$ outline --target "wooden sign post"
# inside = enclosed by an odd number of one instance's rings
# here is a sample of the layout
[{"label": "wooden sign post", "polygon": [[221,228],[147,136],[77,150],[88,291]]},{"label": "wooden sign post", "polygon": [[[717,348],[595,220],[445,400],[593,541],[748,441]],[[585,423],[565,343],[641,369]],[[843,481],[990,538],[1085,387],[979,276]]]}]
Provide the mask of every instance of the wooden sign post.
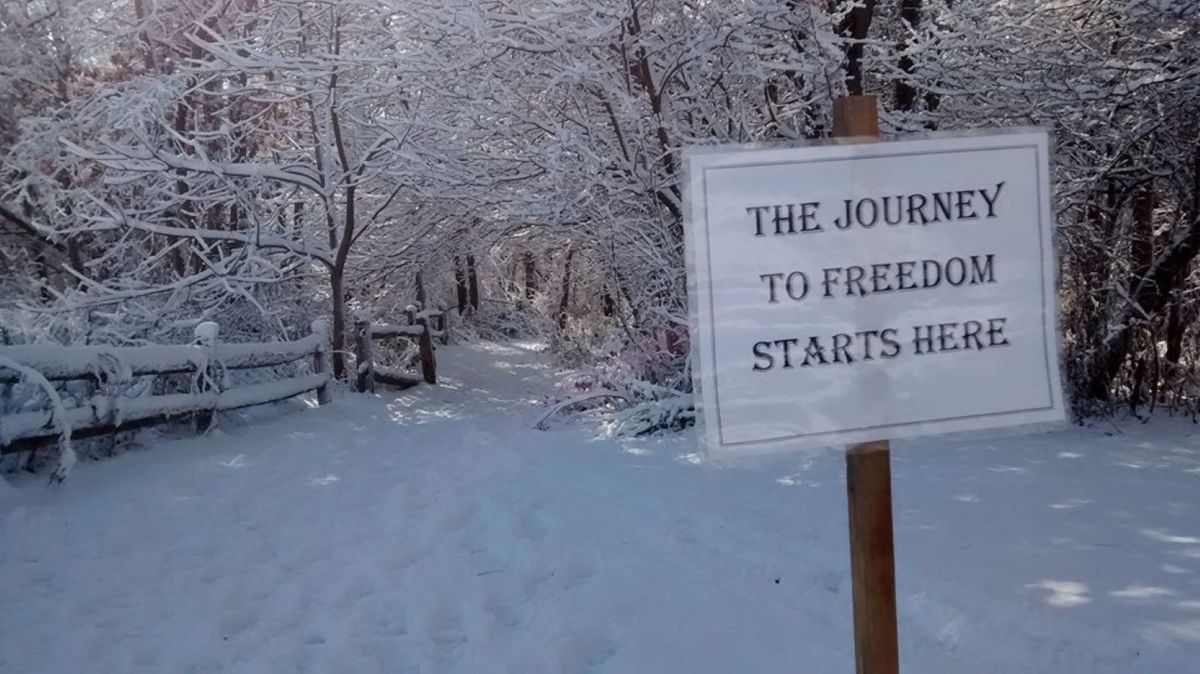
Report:
[{"label": "wooden sign post", "polygon": [[[889,440],[850,444],[846,450],[846,470],[856,663],[857,674],[896,674],[898,670],[897,612],[894,573],[894,549]],[[834,136],[878,139],[879,135],[876,97],[859,95],[840,98],[834,104]]]},{"label": "wooden sign post", "polygon": [[879,142],[876,98],[850,95],[834,102],[834,134],[841,142],[805,145],[696,147],[685,152],[689,294],[698,418],[705,453],[717,461],[821,447],[845,447],[856,660],[859,674],[895,674],[899,671],[889,439],[1064,421],[1065,407],[1059,370],[1048,132],[1024,129]]},{"label": "wooden sign post", "polygon": [[856,664],[858,674],[896,674],[898,670],[897,606],[895,593],[893,531],[889,441],[884,440],[847,446],[846,467]]}]

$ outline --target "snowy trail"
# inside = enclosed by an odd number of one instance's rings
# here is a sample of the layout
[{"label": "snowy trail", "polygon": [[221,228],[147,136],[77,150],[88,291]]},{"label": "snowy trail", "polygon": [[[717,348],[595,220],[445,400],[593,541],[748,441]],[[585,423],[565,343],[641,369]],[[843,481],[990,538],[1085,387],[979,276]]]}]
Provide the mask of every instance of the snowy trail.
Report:
[{"label": "snowy trail", "polygon": [[[344,394],[335,404],[232,427],[217,437],[172,441],[79,468],[62,489],[24,480],[0,494],[0,672],[832,672],[853,670],[842,460],[837,452],[724,470],[696,463],[690,435],[661,440],[599,440],[583,425],[546,432],[530,430],[556,377],[545,356],[519,345],[450,347],[441,362],[448,385],[374,397]],[[911,672],[1192,672],[1200,647],[1200,445],[1190,424],[1168,420],[1145,426],[1100,427],[1002,440],[898,443],[894,455],[898,573],[903,667]]]}]

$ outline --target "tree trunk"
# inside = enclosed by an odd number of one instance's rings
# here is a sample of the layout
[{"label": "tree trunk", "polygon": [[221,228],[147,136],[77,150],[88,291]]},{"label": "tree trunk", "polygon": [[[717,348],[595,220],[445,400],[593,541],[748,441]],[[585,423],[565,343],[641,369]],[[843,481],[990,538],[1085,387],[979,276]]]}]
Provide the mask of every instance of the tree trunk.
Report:
[{"label": "tree trunk", "polygon": [[303,230],[304,214],[304,203],[300,201],[296,201],[293,205],[292,212],[292,217],[290,235],[291,238],[298,238]]},{"label": "tree trunk", "polygon": [[[907,38],[901,42],[901,50],[902,54],[897,65],[904,75],[895,82],[896,109],[900,111],[910,111],[914,110],[917,92],[908,77],[912,72],[914,64],[912,59],[908,52],[909,44]],[[899,12],[901,23],[901,30],[915,31],[920,25],[922,0],[900,0]]]},{"label": "tree trunk", "polygon": [[457,308],[460,315],[465,312],[468,305],[468,292],[466,275],[463,269],[463,260],[456,255],[453,260],[457,304]]},{"label": "tree trunk", "polygon": [[[1179,292],[1172,297],[1169,313],[1166,339],[1167,343],[1166,359],[1173,366],[1177,366],[1181,358],[1183,337],[1188,324],[1193,316],[1184,316],[1183,299]],[[1190,217],[1195,224],[1200,227],[1200,143],[1195,149],[1193,168],[1191,204],[1185,213],[1185,219]],[[1174,288],[1185,288],[1191,267],[1190,262],[1181,266],[1178,274],[1174,281]]]},{"label": "tree trunk", "polygon": [[[1178,366],[1182,353],[1182,345],[1186,324],[1182,317],[1182,299],[1176,294],[1169,308],[1166,339],[1166,350],[1165,357],[1170,366]],[[1183,275],[1186,279],[1186,268]],[[1177,285],[1182,285],[1182,282],[1177,282]]]},{"label": "tree trunk", "polygon": [[1145,383],[1145,378],[1147,369],[1146,358],[1134,358],[1134,371],[1130,386],[1129,411],[1131,415],[1135,415],[1143,400],[1142,389]]},{"label": "tree trunk", "polygon": [[557,323],[560,330],[565,328],[567,320],[571,294],[571,280],[572,262],[575,250],[573,248],[568,250],[564,267],[564,274],[562,284],[563,287],[559,307]]},{"label": "tree trunk", "polygon": [[1133,201],[1134,229],[1131,242],[1131,253],[1133,258],[1131,268],[1133,272],[1132,277],[1134,283],[1140,281],[1149,271],[1153,262],[1154,254],[1154,228],[1153,215],[1155,203],[1155,195],[1152,187],[1146,187],[1137,191]]},{"label": "tree trunk", "polygon": [[528,251],[524,253],[524,275],[525,297],[527,301],[532,302],[538,289],[537,285],[535,259],[533,253]]},{"label": "tree trunk", "polygon": [[152,43],[149,38],[146,28],[146,21],[147,17],[144,0],[134,0],[134,6],[135,16],[137,20],[138,34],[138,38],[141,45],[141,51],[143,63],[146,73],[149,74],[157,71]]},{"label": "tree trunk", "polygon": [[[1111,383],[1128,356],[1133,343],[1133,333],[1138,318],[1142,313],[1152,316],[1160,313],[1175,295],[1176,284],[1185,278],[1184,272],[1200,252],[1200,144],[1197,144],[1193,160],[1193,203],[1183,225],[1186,229],[1181,236],[1173,232],[1167,233],[1168,241],[1156,255],[1144,274],[1130,279],[1126,304],[1132,303],[1137,306],[1128,306],[1122,311],[1123,319],[1117,323],[1116,332],[1104,338],[1103,348],[1099,349],[1086,389],[1090,395],[1100,400],[1107,400]],[[1153,214],[1144,201],[1138,215]]]},{"label": "tree trunk", "polygon": [[427,299],[425,286],[423,280],[422,272],[416,271],[414,278],[416,301],[420,304],[423,309],[427,307]]},{"label": "tree trunk", "polygon": [[864,53],[864,45],[862,41],[866,38],[873,18],[876,0],[860,0],[845,16],[838,27],[838,34],[847,40],[844,50],[846,55],[846,81],[847,92],[851,95],[862,95],[864,90],[863,85],[864,74],[862,64]]},{"label": "tree trunk", "polygon": [[[927,91],[924,96],[925,105],[928,112],[933,113],[939,109],[941,101],[941,95],[932,91]],[[925,124],[926,128],[932,130],[936,130],[938,126],[936,120],[930,119]],[[952,9],[954,5],[954,0],[946,0],[946,9]]]},{"label": "tree trunk", "polygon": [[[631,60],[623,44],[620,52],[625,55],[625,67],[631,78],[644,92],[651,111],[661,164],[668,178],[676,175],[675,149],[672,145],[664,117],[664,96],[670,83],[666,81],[655,82],[649,52],[640,39],[642,33],[638,2],[630,0],[629,5],[630,13],[623,25],[634,45],[634,53]],[[682,239],[682,212],[679,203],[681,193],[678,186],[672,186],[654,191],[654,197],[672,216],[671,230],[677,241]]]},{"label": "tree trunk", "polygon": [[475,257],[471,255],[466,256],[469,303],[473,310],[478,311],[480,304],[480,299]]},{"label": "tree trunk", "polygon": [[345,371],[344,355],[345,351],[345,339],[346,327],[345,323],[346,307],[346,297],[344,289],[344,268],[340,266],[334,266],[330,271],[330,280],[332,304],[332,360],[334,377],[339,379],[343,378]]}]

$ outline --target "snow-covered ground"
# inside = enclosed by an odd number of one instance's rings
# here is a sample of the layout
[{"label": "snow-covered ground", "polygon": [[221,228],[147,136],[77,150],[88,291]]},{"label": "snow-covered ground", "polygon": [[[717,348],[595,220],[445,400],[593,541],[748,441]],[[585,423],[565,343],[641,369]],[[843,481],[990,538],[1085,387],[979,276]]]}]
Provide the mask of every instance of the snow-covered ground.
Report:
[{"label": "snow-covered ground", "polygon": [[[0,489],[0,672],[663,672],[843,672],[853,670],[843,460],[837,452],[721,469],[699,462],[690,434],[662,440],[599,440],[585,423],[543,432],[531,430],[556,379],[544,356],[525,346],[485,344],[447,349],[438,362],[449,383],[399,394],[343,395],[332,405],[226,427],[214,437],[164,442],[102,462],[81,464],[61,488],[24,478]],[[893,457],[902,668],[910,672],[1194,672],[1200,651],[1200,440],[1189,422],[1164,420],[1145,426],[1129,423],[1002,440],[923,440],[895,444]]]}]

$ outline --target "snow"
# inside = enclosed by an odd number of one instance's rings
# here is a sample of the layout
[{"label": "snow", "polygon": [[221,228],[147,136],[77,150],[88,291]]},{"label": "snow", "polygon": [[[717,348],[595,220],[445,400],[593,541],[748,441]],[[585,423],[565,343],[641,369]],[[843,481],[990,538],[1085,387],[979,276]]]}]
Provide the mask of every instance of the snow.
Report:
[{"label": "snow", "polygon": [[[79,379],[99,374],[104,381],[115,382],[127,381],[134,376],[152,373],[182,372],[195,371],[205,360],[204,352],[195,345],[149,345],[125,347],[107,346],[64,346],[52,344],[0,346],[0,358],[6,358],[38,371],[49,380]],[[6,369],[0,368],[0,382],[14,381],[15,377]]]},{"label": "snow", "polygon": [[396,368],[374,364],[373,369],[374,375],[379,382],[395,386],[409,386],[418,385],[424,381],[423,377],[417,374],[413,374],[400,368]]},{"label": "snow", "polygon": [[[184,393],[111,399],[112,422],[117,425],[155,417],[176,416],[194,412],[214,409],[223,394],[211,390],[197,393]],[[97,425],[105,419],[97,414],[96,418],[88,425]],[[93,400],[104,399],[96,396]]]},{"label": "snow", "polygon": [[317,388],[326,384],[332,376],[328,373],[318,373],[292,378],[272,381],[238,387],[220,393],[217,404],[218,410],[228,410],[282,400]]},{"label": "snow", "polygon": [[107,154],[101,154],[89,151],[65,139],[61,139],[61,143],[70,151],[78,156],[91,159],[112,167],[135,172],[154,172],[175,169],[235,177],[244,177],[274,180],[304,188],[318,194],[323,194],[325,189],[319,176],[305,167],[297,166],[284,167],[260,162],[215,162],[167,152],[155,152],[152,156],[141,148],[109,146],[113,151]]},{"label": "snow", "polygon": [[262,367],[290,362],[314,353],[323,343],[324,334],[313,333],[298,340],[285,342],[243,343],[218,343],[216,347],[217,359],[227,368]]},{"label": "snow", "polygon": [[[62,431],[58,426],[53,404],[50,409],[23,412],[0,416],[0,447],[24,438],[52,435],[62,436]],[[93,405],[71,408],[63,408],[60,418],[66,423],[66,429],[71,430],[96,425],[100,419],[99,412]],[[95,402],[98,398],[93,398],[91,402]]]},{"label": "snow", "polygon": [[[239,386],[221,392],[214,391],[143,396],[132,398],[95,396],[84,406],[62,410],[61,417],[68,430],[89,428],[111,423],[118,425],[155,417],[177,417],[184,414],[208,410],[230,410],[277,401],[312,391],[326,384],[332,376],[326,372]],[[0,447],[20,439],[43,436],[58,422],[50,410],[37,410],[0,416]]]},{"label": "snow", "polygon": [[[16,373],[21,381],[40,388],[45,396],[49,407],[47,411],[47,425],[52,424],[59,438],[59,454],[58,463],[51,476],[51,481],[61,483],[69,474],[76,462],[77,457],[71,445],[72,425],[68,418],[66,408],[52,383],[38,371],[0,355],[0,369],[5,369]],[[0,448],[11,441],[5,428],[0,424]],[[23,420],[19,414],[16,426],[19,432]],[[5,418],[0,415],[0,422]]]},{"label": "snow", "polygon": [[371,328],[372,336],[376,338],[383,338],[395,336],[419,336],[423,333],[425,328],[419,325],[374,324]]},{"label": "snow", "polygon": [[[853,670],[843,459],[835,452],[718,469],[696,456],[694,435],[622,440],[599,438],[587,422],[534,430],[556,377],[545,356],[527,345],[474,344],[439,351],[444,385],[376,395],[345,394],[325,408],[293,401],[242,425],[230,416],[216,436],[165,442],[104,461],[79,465],[64,486],[46,487],[44,479],[13,474],[0,489],[0,671],[490,672],[832,672]],[[912,672],[1191,672],[1200,644],[1200,440],[1186,421],[1165,419],[1145,425],[1129,422],[1003,439],[962,438],[896,442],[893,461],[902,668]]]},{"label": "snow", "polygon": [[[236,368],[266,367],[290,362],[313,353],[323,346],[328,334],[323,321],[313,321],[313,333],[299,340],[288,342],[223,344],[218,341],[219,326],[213,322],[202,322],[194,329],[197,345],[185,346],[148,345],[144,347],[68,347],[41,345],[0,347],[0,383],[15,381],[23,374],[41,379],[39,370],[51,379],[76,378],[103,372],[102,381],[127,381],[134,375],[193,370],[207,361],[207,353],[212,349],[223,367]],[[221,392],[212,391],[159,395],[143,395],[135,398],[94,396],[86,406],[65,410],[58,401],[50,406],[58,415],[48,410],[35,410],[0,416],[0,449],[19,439],[41,436],[54,426],[63,438],[64,448],[62,464],[74,463],[74,455],[66,444],[66,431],[84,429],[108,423],[119,424],[160,416],[173,416],[203,410],[229,410],[276,401],[310,391],[327,384],[330,374],[322,372],[303,376],[235,387]],[[58,400],[52,385],[43,381],[43,387]]]},{"label": "snow", "polygon": [[206,321],[197,325],[194,329],[194,334],[198,343],[209,345],[216,345],[219,333],[219,326],[216,322]]}]

